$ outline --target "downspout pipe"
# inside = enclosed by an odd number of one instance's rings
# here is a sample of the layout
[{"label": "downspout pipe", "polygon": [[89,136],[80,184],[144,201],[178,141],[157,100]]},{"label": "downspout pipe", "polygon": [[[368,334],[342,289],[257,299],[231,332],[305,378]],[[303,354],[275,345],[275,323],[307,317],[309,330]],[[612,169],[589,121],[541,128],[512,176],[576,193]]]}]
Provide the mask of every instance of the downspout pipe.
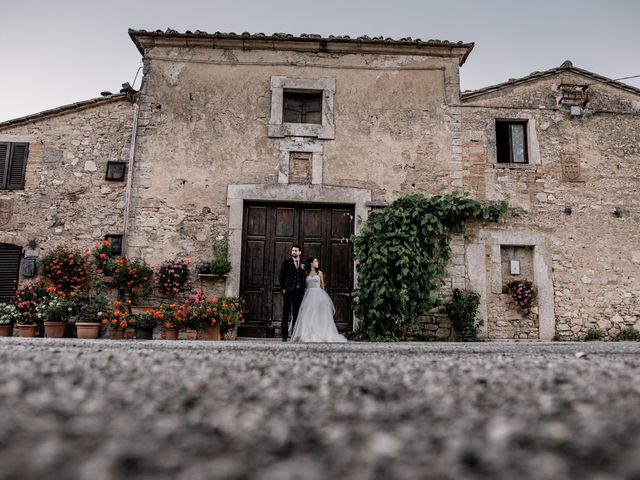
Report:
[{"label": "downspout pipe", "polygon": [[132,188],[134,164],[136,145],[139,111],[139,105],[137,101],[133,101],[133,105],[134,111],[133,115],[131,136],[127,175],[127,181],[125,193],[124,216],[122,250],[123,255],[127,255],[128,235],[129,219]]}]

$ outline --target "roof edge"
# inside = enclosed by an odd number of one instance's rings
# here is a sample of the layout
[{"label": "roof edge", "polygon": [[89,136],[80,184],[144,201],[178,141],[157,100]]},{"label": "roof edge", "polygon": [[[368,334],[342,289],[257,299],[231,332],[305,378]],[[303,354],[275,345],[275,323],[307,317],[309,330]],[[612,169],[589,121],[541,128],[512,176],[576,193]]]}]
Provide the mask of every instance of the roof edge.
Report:
[{"label": "roof edge", "polygon": [[247,49],[286,50],[329,53],[368,53],[393,54],[435,55],[437,50],[445,50],[440,56],[458,57],[460,66],[464,63],[474,47],[474,43],[453,42],[437,40],[424,40],[408,37],[397,40],[389,38],[364,36],[353,38],[346,36],[334,36],[324,37],[314,34],[302,34],[298,36],[278,32],[272,35],[243,33],[241,34],[216,32],[212,34],[198,30],[181,33],[171,29],[165,31],[157,30],[153,32],[142,30],[128,29],[129,36],[144,57],[145,50],[159,44],[174,44],[186,47],[201,46],[213,48],[238,48]]},{"label": "roof edge", "polygon": [[489,94],[499,90],[531,82],[546,77],[561,73],[570,72],[593,78],[599,81],[594,83],[608,84],[635,94],[640,95],[640,89],[607,77],[573,66],[568,60],[560,66],[541,72],[534,72],[527,76],[493,85],[466,93],[461,93],[461,101],[469,100]]},{"label": "roof edge", "polygon": [[0,129],[10,126],[14,126],[58,115],[64,114],[102,104],[113,102],[120,100],[126,100],[128,94],[124,93],[120,93],[96,98],[74,103],[46,110],[33,114],[8,120],[0,123]]}]

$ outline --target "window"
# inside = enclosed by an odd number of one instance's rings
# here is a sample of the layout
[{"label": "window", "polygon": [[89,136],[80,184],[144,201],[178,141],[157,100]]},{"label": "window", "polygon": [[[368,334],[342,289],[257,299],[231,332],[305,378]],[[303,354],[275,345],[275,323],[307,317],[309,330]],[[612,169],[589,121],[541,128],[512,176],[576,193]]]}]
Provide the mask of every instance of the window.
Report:
[{"label": "window", "polygon": [[126,162],[120,162],[108,161],[107,164],[106,176],[106,180],[113,181],[123,181],[125,178]]},{"label": "window", "polygon": [[19,270],[22,253],[22,248],[16,245],[0,243],[0,303],[8,303],[12,301],[16,289],[19,276]]},{"label": "window", "polygon": [[335,78],[297,78],[278,76],[272,76],[271,81],[271,106],[270,119],[268,127],[268,136],[273,138],[294,137],[312,137],[322,139],[335,139],[334,110]]},{"label": "window", "polygon": [[106,235],[105,240],[109,241],[111,248],[112,255],[115,256],[122,255],[122,245],[123,235]]},{"label": "window", "polygon": [[26,161],[27,161],[29,143],[24,143],[0,142],[0,189],[24,189]]},{"label": "window", "polygon": [[284,90],[283,99],[283,122],[294,123],[305,123],[322,124],[322,92],[300,92]]},{"label": "window", "polygon": [[506,121],[496,121],[496,135],[497,163],[528,164],[527,143],[527,126],[526,121],[522,122]]}]

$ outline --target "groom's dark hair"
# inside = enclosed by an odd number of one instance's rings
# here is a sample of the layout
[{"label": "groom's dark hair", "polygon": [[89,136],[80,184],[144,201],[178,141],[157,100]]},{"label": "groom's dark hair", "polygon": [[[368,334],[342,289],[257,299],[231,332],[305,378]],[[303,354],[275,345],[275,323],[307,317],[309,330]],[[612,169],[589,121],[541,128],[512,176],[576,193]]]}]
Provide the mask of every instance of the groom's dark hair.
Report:
[{"label": "groom's dark hair", "polygon": [[293,244],[291,248],[298,248],[298,250],[302,251],[302,249],[300,245],[298,244]]}]

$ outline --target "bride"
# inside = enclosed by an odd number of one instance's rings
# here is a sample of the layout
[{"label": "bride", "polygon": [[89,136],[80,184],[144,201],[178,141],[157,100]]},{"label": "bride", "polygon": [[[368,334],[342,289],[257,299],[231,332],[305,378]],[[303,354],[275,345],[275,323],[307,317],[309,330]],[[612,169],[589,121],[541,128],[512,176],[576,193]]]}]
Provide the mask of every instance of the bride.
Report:
[{"label": "bride", "polygon": [[306,280],[306,288],[297,319],[291,337],[291,342],[315,342],[330,343],[347,342],[346,338],[338,332],[333,319],[335,308],[331,299],[324,289],[324,278],[322,273],[319,269],[319,260],[312,256],[307,262],[309,270]]}]

